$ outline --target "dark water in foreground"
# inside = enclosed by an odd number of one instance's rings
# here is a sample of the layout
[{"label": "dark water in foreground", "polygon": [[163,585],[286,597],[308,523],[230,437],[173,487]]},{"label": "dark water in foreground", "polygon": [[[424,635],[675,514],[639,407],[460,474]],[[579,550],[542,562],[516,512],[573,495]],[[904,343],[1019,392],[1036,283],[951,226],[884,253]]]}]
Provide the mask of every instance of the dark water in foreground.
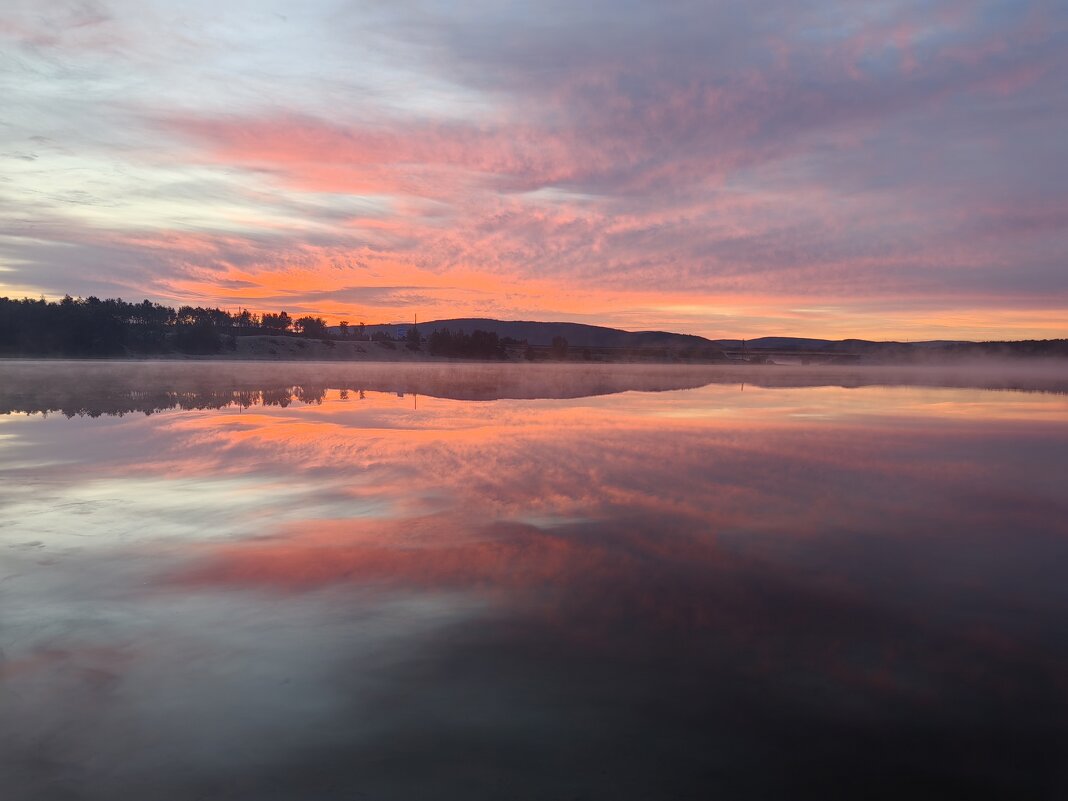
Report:
[{"label": "dark water in foreground", "polygon": [[1068,798],[1068,396],[1060,393],[903,385],[881,386],[881,376],[806,372],[752,373],[660,369],[549,373],[532,368],[243,366],[51,366],[0,366],[0,548],[0,796],[6,799],[272,799]]}]

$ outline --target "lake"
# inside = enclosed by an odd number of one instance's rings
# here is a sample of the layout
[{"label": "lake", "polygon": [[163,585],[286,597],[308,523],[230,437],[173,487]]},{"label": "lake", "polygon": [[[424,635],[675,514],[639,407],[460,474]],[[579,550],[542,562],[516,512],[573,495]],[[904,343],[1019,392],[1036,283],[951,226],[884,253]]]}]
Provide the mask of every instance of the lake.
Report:
[{"label": "lake", "polygon": [[1065,372],[690,367],[9,362],[0,365],[0,763],[5,799],[528,799],[1068,797],[1068,383]]}]

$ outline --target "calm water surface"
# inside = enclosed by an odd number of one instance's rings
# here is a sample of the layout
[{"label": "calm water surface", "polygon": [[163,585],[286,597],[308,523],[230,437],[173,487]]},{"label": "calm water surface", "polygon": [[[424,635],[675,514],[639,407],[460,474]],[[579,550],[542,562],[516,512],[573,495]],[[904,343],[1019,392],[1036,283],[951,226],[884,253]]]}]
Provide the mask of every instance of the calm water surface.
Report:
[{"label": "calm water surface", "polygon": [[924,387],[870,372],[740,372],[671,368],[543,371],[532,367],[330,367],[307,365],[52,365],[0,365],[0,766],[4,799],[494,799],[1068,797],[1068,394],[972,388],[966,378]]}]

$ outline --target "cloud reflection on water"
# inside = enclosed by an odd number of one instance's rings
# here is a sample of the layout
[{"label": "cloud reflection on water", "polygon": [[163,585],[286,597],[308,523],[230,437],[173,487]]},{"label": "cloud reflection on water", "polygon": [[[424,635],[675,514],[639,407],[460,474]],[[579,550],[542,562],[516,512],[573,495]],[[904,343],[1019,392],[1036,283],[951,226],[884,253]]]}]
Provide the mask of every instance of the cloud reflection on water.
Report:
[{"label": "cloud reflection on water", "polygon": [[612,797],[818,795],[843,789],[890,797],[1010,789],[1038,798],[1063,784],[1068,654],[1062,623],[1068,599],[1058,568],[1068,556],[1068,503],[1060,485],[1068,453],[1065,396],[952,388],[757,388],[714,384],[681,392],[478,403],[365,391],[363,401],[331,389],[313,402],[111,418],[8,418],[0,502],[4,719],[0,759],[25,797],[111,798],[131,789],[157,798],[546,797],[568,793]]}]

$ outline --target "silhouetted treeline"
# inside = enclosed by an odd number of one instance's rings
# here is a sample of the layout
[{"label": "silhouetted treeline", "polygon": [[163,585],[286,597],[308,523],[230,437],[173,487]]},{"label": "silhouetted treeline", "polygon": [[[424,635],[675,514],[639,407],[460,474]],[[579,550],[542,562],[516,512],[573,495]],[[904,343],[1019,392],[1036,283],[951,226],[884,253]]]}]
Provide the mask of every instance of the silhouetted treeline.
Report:
[{"label": "silhouetted treeline", "polygon": [[434,355],[476,359],[503,359],[507,357],[505,346],[496,333],[476,330],[468,334],[461,330],[453,332],[447,328],[436,330],[427,337],[427,343],[430,353]]},{"label": "silhouetted treeline", "polygon": [[285,311],[260,315],[244,310],[235,314],[216,308],[182,306],[176,309],[145,300],[139,303],[126,302],[121,299],[75,298],[68,296],[57,302],[0,297],[0,354],[21,355],[103,356],[128,354],[150,354],[174,351],[192,354],[209,354],[235,348],[237,336],[256,334],[280,335],[290,333],[319,338],[327,337],[326,321],[321,318],[309,316],[292,319]]},{"label": "silhouetted treeline", "polygon": [[747,353],[758,356],[765,351],[781,353],[793,350],[822,353],[832,357],[837,354],[860,359],[862,363],[913,364],[936,363],[950,363],[973,360],[993,359],[1060,358],[1068,357],[1068,339],[1020,340],[1016,341],[952,342],[926,343],[884,342],[848,339],[819,345],[803,342],[797,345],[752,346]]},{"label": "silhouetted treeline", "polygon": [[951,361],[979,358],[983,359],[1068,357],[1068,339],[970,342],[947,343],[936,347],[923,347],[918,345],[901,347],[888,346],[877,353],[879,357],[900,362]]}]

